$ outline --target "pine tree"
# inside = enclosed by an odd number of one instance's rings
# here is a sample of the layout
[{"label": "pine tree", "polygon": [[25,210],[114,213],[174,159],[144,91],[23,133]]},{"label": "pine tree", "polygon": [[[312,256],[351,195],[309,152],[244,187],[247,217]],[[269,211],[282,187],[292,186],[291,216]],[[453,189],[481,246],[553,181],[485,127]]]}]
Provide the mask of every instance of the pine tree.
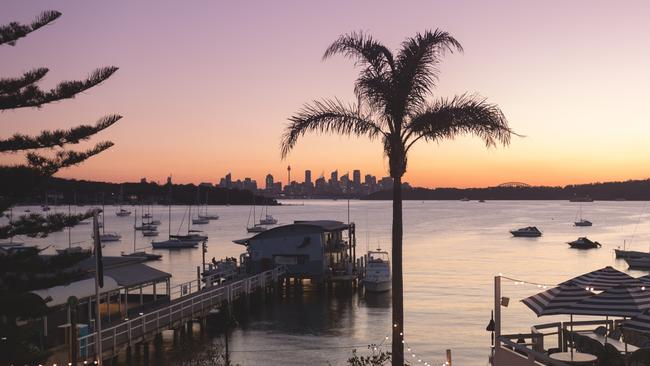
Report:
[{"label": "pine tree", "polygon": [[[0,256],[0,355],[0,364],[33,364],[45,357],[46,352],[38,347],[39,337],[30,332],[30,327],[17,327],[17,319],[37,319],[47,313],[48,309],[42,299],[29,293],[31,290],[64,284],[77,279],[84,274],[76,270],[70,270],[71,266],[88,255],[83,253],[67,253],[49,257],[41,256],[35,247],[10,255]],[[122,116],[110,115],[101,118],[93,124],[84,124],[68,129],[47,130],[33,136],[17,133],[7,138],[0,138],[0,154],[23,154],[26,162],[17,164],[0,164],[0,214],[5,214],[9,208],[31,194],[53,175],[62,169],[79,164],[111,147],[113,143],[108,141],[100,142],[90,149],[80,151],[69,149],[69,145],[74,145],[86,140],[117,122]],[[0,112],[22,108],[39,108],[49,103],[69,99],[103,82],[118,70],[115,66],[96,69],[85,80],[63,81],[50,90],[42,90],[37,84],[47,75],[49,69],[41,67],[33,69],[20,76],[0,79]],[[44,215],[36,213],[21,216],[5,225],[0,225],[0,240],[18,235],[41,237],[74,225],[91,216],[92,212],[76,215],[54,214]],[[62,13],[55,11],[45,11],[30,24],[14,22],[0,27],[0,46],[15,46],[18,40],[58,19]]]},{"label": "pine tree", "polygon": [[[114,143],[107,141],[99,142],[92,148],[82,151],[69,150],[66,146],[77,144],[88,139],[99,132],[111,126],[122,117],[118,115],[110,115],[100,118],[95,124],[85,124],[66,130],[60,129],[45,131],[36,136],[30,136],[18,133],[6,139],[0,139],[0,154],[24,154],[26,162],[22,164],[10,165],[0,165],[0,213],[4,213],[14,204],[31,193],[47,179],[60,170],[78,164],[95,155],[111,147]],[[37,84],[47,75],[49,69],[42,67],[33,69],[20,76],[0,79],[0,112],[14,109],[34,107],[38,108],[49,103],[68,99],[103,82],[117,71],[117,67],[110,66],[96,69],[85,80],[60,82],[56,87],[49,90],[42,90]],[[61,214],[46,215],[32,214],[24,216],[9,225],[0,226],[0,239],[21,235],[34,236],[45,236],[49,233],[74,225],[91,214],[85,214],[68,216]],[[29,25],[14,22],[0,27],[0,46],[5,45],[14,46],[19,39],[59,18],[62,13],[55,11],[45,11]]]}]

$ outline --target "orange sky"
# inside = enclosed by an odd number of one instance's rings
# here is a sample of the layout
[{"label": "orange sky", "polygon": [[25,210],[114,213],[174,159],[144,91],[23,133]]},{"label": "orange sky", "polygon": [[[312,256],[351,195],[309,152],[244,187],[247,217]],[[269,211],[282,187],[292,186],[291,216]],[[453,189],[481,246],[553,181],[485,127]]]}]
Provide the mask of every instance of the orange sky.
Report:
[{"label": "orange sky", "polygon": [[510,147],[486,150],[479,139],[464,137],[438,144],[420,144],[411,153],[406,180],[417,186],[488,186],[510,181],[550,185],[646,178],[650,157],[648,153],[650,84],[648,3],[637,1],[621,6],[607,2],[585,1],[535,3],[515,1],[483,2],[413,2],[408,10],[396,11],[394,2],[362,1],[300,2],[271,3],[263,1],[228,2],[198,1],[191,4],[157,1],[118,1],[105,3],[9,0],[0,15],[1,24],[15,20],[28,22],[42,9],[59,9],[64,17],[13,46],[0,47],[1,76],[13,76],[32,67],[49,66],[51,71],[42,86],[52,86],[59,80],[83,77],[97,66],[116,65],[121,70],[104,84],[71,100],[31,110],[10,111],[0,114],[0,135],[7,136],[17,131],[27,133],[91,122],[106,114],[119,113],[125,118],[92,141],[111,139],[117,146],[80,166],[63,171],[60,176],[98,180],[133,181],[142,177],[162,181],[171,173],[176,182],[216,181],[230,170],[237,179],[249,176],[261,182],[268,171],[285,183],[287,163],[292,165],[294,177],[302,179],[303,169],[311,169],[315,179],[321,172],[362,170],[362,174],[386,175],[386,163],[379,143],[339,137],[310,136],[301,141],[286,161],[280,160],[279,141],[288,117],[311,99],[336,96],[346,101],[353,100],[352,87],[356,72],[351,61],[339,58],[321,62],[322,52],[339,34],[359,29],[368,31],[394,49],[404,37],[435,26],[449,31],[464,45],[465,53],[446,56],[435,96],[452,96],[463,92],[478,93],[501,106],[514,129],[527,137],[514,139]]}]

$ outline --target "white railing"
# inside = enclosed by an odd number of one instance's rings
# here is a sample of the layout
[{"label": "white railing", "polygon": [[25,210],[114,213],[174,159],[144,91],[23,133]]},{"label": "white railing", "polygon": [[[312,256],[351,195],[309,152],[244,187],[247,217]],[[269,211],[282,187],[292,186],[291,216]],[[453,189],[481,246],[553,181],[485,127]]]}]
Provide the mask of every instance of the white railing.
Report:
[{"label": "white railing", "polygon": [[[247,294],[259,288],[263,288],[266,284],[276,281],[285,273],[285,267],[276,267],[276,268],[242,279],[217,285],[207,285],[199,292],[197,286],[190,285],[194,281],[176,286],[178,289],[185,285],[188,292],[179,299],[160,309],[125,321],[119,324],[101,331],[102,348],[106,351],[116,352],[118,346],[129,344],[151,332],[157,332],[163,329],[169,329],[177,322],[181,322],[197,313],[202,313],[224,302],[231,302],[243,294]],[[80,357],[85,360],[95,354],[95,343],[96,333],[92,333],[78,338],[80,350]],[[195,296],[187,296],[191,294]]]}]

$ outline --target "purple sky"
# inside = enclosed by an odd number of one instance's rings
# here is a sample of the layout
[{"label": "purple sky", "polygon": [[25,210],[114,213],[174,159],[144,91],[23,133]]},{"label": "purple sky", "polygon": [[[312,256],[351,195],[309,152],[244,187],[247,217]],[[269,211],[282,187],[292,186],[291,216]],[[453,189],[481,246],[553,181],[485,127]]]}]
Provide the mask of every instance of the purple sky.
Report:
[{"label": "purple sky", "polygon": [[37,109],[0,113],[0,134],[27,133],[91,122],[106,114],[119,113],[126,118],[93,140],[111,139],[117,146],[78,167],[61,172],[62,176],[118,181],[145,178],[161,180],[170,173],[180,182],[216,181],[230,170],[237,177],[250,176],[260,181],[268,171],[286,182],[285,167],[290,162],[294,174],[310,168],[315,176],[338,168],[343,172],[357,168],[379,175],[386,175],[386,162],[382,157],[380,144],[346,138],[317,136],[305,138],[285,162],[280,160],[279,140],[287,118],[310,99],[337,96],[346,101],[352,100],[352,85],[356,72],[351,61],[338,57],[322,63],[322,52],[340,34],[356,30],[366,30],[393,49],[406,37],[433,27],[449,31],[464,45],[465,53],[445,57],[436,96],[451,96],[465,92],[478,93],[501,106],[514,129],[527,137],[514,140],[509,148],[486,151],[479,139],[463,138],[439,144],[422,144],[413,151],[406,179],[420,186],[480,186],[520,180],[533,184],[558,184],[646,177],[650,155],[646,147],[650,128],[650,113],[645,106],[650,97],[648,62],[650,55],[648,8],[647,2],[548,1],[544,2],[501,1],[405,2],[371,1],[232,1],[228,2],[206,1],[177,2],[161,1],[4,1],[0,15],[0,24],[12,21],[30,22],[41,10],[57,9],[65,14],[55,23],[10,46],[0,47],[1,76],[13,76],[33,67],[46,66],[52,69],[42,86],[52,86],[59,80],[81,78],[98,66],[117,65],[121,70],[104,84],[74,99]]}]

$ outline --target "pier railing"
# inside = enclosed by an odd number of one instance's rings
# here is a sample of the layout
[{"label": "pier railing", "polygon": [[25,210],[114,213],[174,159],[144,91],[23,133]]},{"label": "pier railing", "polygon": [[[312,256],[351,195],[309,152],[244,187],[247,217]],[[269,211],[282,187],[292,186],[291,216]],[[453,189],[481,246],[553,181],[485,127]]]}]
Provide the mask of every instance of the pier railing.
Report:
[{"label": "pier railing", "polygon": [[[220,284],[210,285],[212,281],[206,281],[206,286],[202,286],[200,291],[196,280],[175,286],[182,290],[184,285],[187,292],[182,292],[179,298],[173,300],[168,304],[149,313],[140,313],[139,317],[127,319],[121,323],[101,330],[101,336],[103,354],[114,354],[122,347],[132,345],[145,339],[148,334],[154,334],[167,329],[171,329],[193,318],[206,315],[211,310],[225,302],[231,302],[244,294],[248,294],[258,289],[262,289],[276,281],[285,274],[285,267],[277,267],[270,270],[241,279]],[[95,359],[97,332],[89,334],[78,338],[81,359]]]}]

